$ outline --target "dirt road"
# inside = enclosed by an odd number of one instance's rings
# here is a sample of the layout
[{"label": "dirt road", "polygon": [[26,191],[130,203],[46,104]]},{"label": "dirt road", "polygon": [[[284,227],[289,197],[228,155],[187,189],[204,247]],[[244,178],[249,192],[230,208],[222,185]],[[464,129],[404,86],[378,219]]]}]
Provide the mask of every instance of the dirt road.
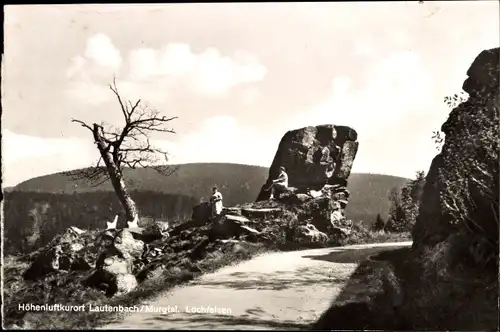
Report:
[{"label": "dirt road", "polygon": [[[137,306],[140,311],[127,314],[123,320],[100,328],[101,329],[300,329],[315,321],[324,312],[339,293],[361,261],[378,252],[412,245],[406,242],[360,245],[279,253],[268,253],[234,266],[223,268],[215,273],[205,275],[190,283],[173,289],[154,300]],[[361,284],[358,291],[363,292]],[[145,312],[149,310],[161,312]]]}]

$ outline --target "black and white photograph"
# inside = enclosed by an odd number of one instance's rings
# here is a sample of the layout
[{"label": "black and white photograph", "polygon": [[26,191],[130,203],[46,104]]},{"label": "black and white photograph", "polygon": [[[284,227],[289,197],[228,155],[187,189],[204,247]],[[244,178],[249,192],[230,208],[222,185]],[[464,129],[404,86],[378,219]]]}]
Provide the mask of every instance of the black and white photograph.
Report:
[{"label": "black and white photograph", "polygon": [[499,331],[499,248],[500,2],[496,1],[235,2],[4,4],[1,112],[2,329],[13,330],[300,330]]}]

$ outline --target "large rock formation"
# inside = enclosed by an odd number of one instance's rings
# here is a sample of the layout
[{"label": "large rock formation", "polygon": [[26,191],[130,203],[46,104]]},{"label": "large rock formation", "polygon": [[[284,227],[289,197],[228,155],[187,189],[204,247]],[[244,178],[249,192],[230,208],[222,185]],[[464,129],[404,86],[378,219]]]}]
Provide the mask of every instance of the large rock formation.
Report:
[{"label": "large rock formation", "polygon": [[283,136],[269,171],[269,176],[267,181],[263,186],[259,195],[257,201],[269,199],[269,194],[266,190],[274,179],[278,176],[280,166],[284,166],[289,176],[289,185],[296,188],[300,191],[305,191],[309,189],[320,190],[325,184],[346,186],[358,148],[357,135],[356,131],[350,127],[329,125],[321,125],[313,127],[312,126],[290,131]]},{"label": "large rock formation", "polygon": [[442,151],[434,158],[427,176],[418,217],[413,231],[414,249],[431,247],[451,236],[460,234],[462,238],[467,240],[472,256],[484,263],[497,261],[498,250],[499,178],[498,140],[499,134],[499,76],[500,72],[499,61],[499,47],[481,52],[476,58],[467,72],[468,77],[463,84],[463,90],[469,94],[469,98],[455,107],[441,129],[446,135]]},{"label": "large rock formation", "polygon": [[351,127],[330,125],[321,125],[313,127],[307,127],[287,132],[282,139],[269,171],[269,176],[256,201],[264,201],[270,198],[269,186],[278,175],[280,166],[285,166],[289,179],[290,193],[279,200],[290,205],[294,205],[300,219],[308,220],[320,231],[329,233],[333,230],[347,232],[352,224],[345,219],[344,211],[348,201],[349,195],[347,188],[347,182],[358,149],[357,132]]}]

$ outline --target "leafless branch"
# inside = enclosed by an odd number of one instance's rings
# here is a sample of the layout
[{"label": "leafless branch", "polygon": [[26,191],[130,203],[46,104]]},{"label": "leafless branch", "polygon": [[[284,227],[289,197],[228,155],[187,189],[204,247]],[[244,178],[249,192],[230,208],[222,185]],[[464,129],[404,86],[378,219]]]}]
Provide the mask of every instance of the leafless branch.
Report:
[{"label": "leafless branch", "polygon": [[[124,101],[117,87],[115,77],[112,82],[109,86],[110,90],[113,92],[117,99],[124,119],[124,124],[122,128],[113,128],[110,126],[105,126],[104,123],[90,125],[80,120],[74,119],[71,121],[77,123],[93,132],[94,138],[98,135],[100,142],[105,144],[105,149],[100,153],[111,153],[113,161],[120,170],[124,167],[134,168],[141,167],[150,167],[162,174],[168,176],[174,173],[178,167],[168,166],[168,152],[153,146],[150,141],[150,134],[153,132],[159,132],[176,134],[174,130],[166,127],[167,123],[178,118],[172,117],[161,116],[158,110],[149,108],[142,103],[140,98],[134,103],[128,100]],[[102,180],[107,181],[109,178],[106,167],[103,167],[102,158],[100,158],[96,166],[81,170],[65,172],[75,180],[85,179],[95,182]],[[94,133],[94,127],[99,128],[99,133]]]},{"label": "leafless branch", "polygon": [[81,126],[86,128],[90,130],[91,131],[93,131],[92,127],[91,127],[87,124],[84,122],[80,120],[74,119],[72,119],[71,122],[79,123]]},{"label": "leafless branch", "polygon": [[113,78],[113,84],[111,85],[109,85],[109,87],[113,93],[114,93],[117,98],[121,108],[122,114],[123,114],[126,121],[128,122],[129,116],[126,107],[127,106],[123,103],[117,88],[116,83],[116,78]]},{"label": "leafless branch", "polygon": [[84,180],[90,182],[92,187],[96,187],[109,180],[110,178],[108,173],[105,167],[101,165],[102,160],[101,157],[98,161],[96,166],[83,169],[79,169],[65,172],[62,173],[69,177],[73,181],[79,181]]}]

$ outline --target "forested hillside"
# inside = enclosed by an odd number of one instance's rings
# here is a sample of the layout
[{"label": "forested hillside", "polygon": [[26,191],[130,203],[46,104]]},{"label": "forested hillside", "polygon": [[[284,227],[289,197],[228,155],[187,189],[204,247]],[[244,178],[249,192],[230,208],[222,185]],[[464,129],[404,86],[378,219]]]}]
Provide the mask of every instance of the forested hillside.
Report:
[{"label": "forested hillside", "polygon": [[[84,229],[106,228],[106,221],[111,222],[117,213],[119,217],[119,222],[125,223],[121,206],[114,193],[110,191],[98,191],[100,192],[65,194],[41,193],[25,192],[5,192],[4,212],[5,250],[7,254],[11,252],[25,253],[48,243],[54,236],[70,226],[74,226]],[[187,220],[191,217],[192,207],[198,202],[194,198],[183,195],[164,194],[150,191],[140,192],[135,191],[130,194],[136,202],[141,215],[147,217],[165,220],[172,222]]]},{"label": "forested hillside", "polygon": [[[268,169],[264,167],[221,163],[194,163],[172,166],[178,168],[171,176],[164,176],[152,169],[145,168],[135,169],[124,169],[124,176],[130,190],[162,192],[172,194],[180,194],[190,196],[199,200],[208,197],[211,193],[211,187],[216,184],[224,196],[224,202],[227,206],[254,200],[266,178]],[[57,173],[31,179],[23,182],[14,187],[14,191],[30,191],[56,193],[65,193],[103,191],[109,191],[113,190],[109,181],[93,188],[87,181],[74,181],[69,177],[61,173]]]},{"label": "forested hillside", "polygon": [[[85,228],[106,227],[105,220],[111,221],[116,214],[123,212],[110,184],[106,183],[94,188],[86,181],[73,181],[61,172],[28,180],[18,185],[6,193],[4,209],[6,240],[6,249],[25,251],[47,242],[58,232],[70,226]],[[191,215],[192,207],[199,202],[208,198],[213,185],[217,184],[224,197],[224,206],[231,206],[255,200],[261,187],[268,175],[268,168],[235,164],[211,163],[178,165],[178,170],[168,178],[150,169],[125,170],[126,181],[139,208],[141,216],[173,220],[187,220]],[[389,196],[391,189],[400,187],[409,180],[403,178],[376,174],[354,174],[349,177],[348,189],[351,193],[345,216],[357,223],[362,221],[366,224],[372,224],[379,213],[386,219],[390,207]]]},{"label": "forested hillside", "polygon": [[377,214],[380,213],[381,217],[387,219],[391,204],[389,197],[390,191],[394,188],[400,188],[411,180],[404,178],[386,175],[358,173],[354,173],[350,175],[348,182],[348,189],[350,192],[349,202],[346,208],[346,217],[356,222],[362,221],[366,225],[372,225],[376,220]]},{"label": "forested hillside", "polygon": [[[150,191],[191,196],[198,200],[207,199],[210,194],[210,188],[216,184],[224,196],[224,205],[231,206],[255,200],[261,187],[268,175],[268,168],[263,167],[224,163],[194,163],[179,165],[175,173],[168,177],[163,176],[151,169],[125,169],[125,175],[130,189],[140,191]],[[358,173],[352,173],[349,178],[348,188],[351,193],[350,199],[346,212],[349,218],[355,221],[363,220],[370,223],[375,219],[378,212],[386,218],[390,205],[388,197],[391,189],[395,187],[400,187],[409,180],[404,178],[386,175]],[[14,191],[44,192],[51,193],[65,193],[103,191],[111,191],[112,187],[108,182],[96,187],[91,187],[87,181],[73,181],[62,173],[57,173],[31,179],[23,182],[14,187]]]}]

